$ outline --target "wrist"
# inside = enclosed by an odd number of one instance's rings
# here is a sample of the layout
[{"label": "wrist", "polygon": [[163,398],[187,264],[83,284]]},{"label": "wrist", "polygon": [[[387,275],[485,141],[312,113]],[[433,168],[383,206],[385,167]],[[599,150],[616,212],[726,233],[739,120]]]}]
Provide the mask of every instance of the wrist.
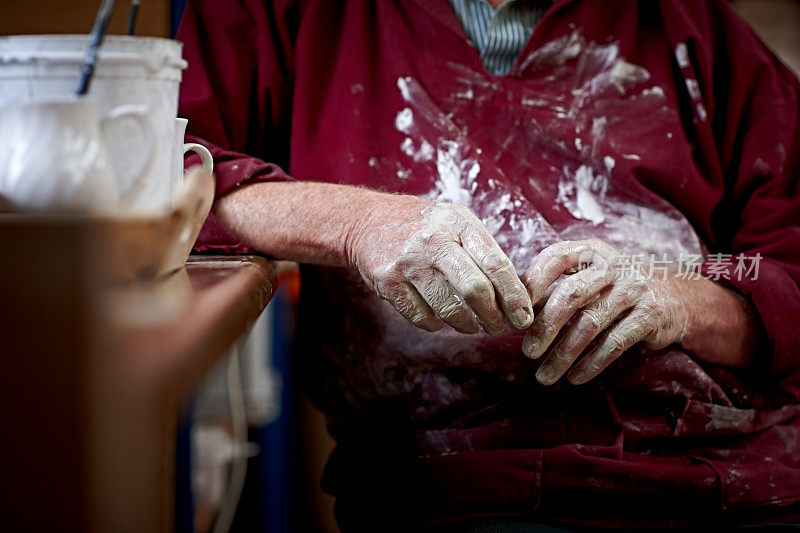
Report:
[{"label": "wrist", "polygon": [[424,209],[432,204],[431,200],[411,195],[385,193],[363,189],[359,189],[365,194],[361,198],[353,216],[348,221],[344,234],[342,253],[345,261],[350,267],[358,269],[360,261],[359,252],[367,241],[378,238],[375,231],[383,228],[393,231],[411,221],[418,219]]},{"label": "wrist", "polygon": [[680,347],[697,358],[709,363],[737,367],[745,367],[752,363],[756,348],[761,342],[763,334],[759,318],[749,301],[741,295],[705,278],[697,280],[673,279],[671,282],[675,288],[676,296],[686,310],[686,322],[682,337],[678,343]]}]

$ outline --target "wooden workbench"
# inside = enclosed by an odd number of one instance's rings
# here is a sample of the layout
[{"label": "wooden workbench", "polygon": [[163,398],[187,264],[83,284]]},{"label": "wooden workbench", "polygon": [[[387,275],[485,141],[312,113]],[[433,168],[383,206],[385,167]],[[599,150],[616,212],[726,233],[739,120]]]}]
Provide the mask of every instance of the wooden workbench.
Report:
[{"label": "wooden workbench", "polygon": [[110,282],[105,274],[102,246],[87,242],[86,222],[42,221],[38,223],[0,222],[0,359],[2,366],[0,393],[0,507],[4,531],[165,531],[174,528],[174,497],[175,431],[180,405],[211,367],[251,325],[272,297],[276,278],[272,264],[260,257],[192,257],[185,268],[157,281]]}]

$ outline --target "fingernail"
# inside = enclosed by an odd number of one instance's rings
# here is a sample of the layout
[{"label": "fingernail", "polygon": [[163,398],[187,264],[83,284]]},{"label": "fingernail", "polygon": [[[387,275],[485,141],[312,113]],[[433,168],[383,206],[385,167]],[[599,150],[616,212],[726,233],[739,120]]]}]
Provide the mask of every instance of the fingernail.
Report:
[{"label": "fingernail", "polygon": [[519,329],[523,329],[529,326],[532,321],[532,314],[527,310],[523,308],[516,310],[513,314],[516,323],[515,326]]},{"label": "fingernail", "polygon": [[523,340],[522,349],[523,353],[528,357],[532,359],[538,358],[538,354],[536,354],[537,343],[537,339],[526,335]]},{"label": "fingernail", "polygon": [[546,385],[550,385],[553,381],[553,377],[552,368],[548,366],[540,366],[536,373],[536,378],[541,384]]}]

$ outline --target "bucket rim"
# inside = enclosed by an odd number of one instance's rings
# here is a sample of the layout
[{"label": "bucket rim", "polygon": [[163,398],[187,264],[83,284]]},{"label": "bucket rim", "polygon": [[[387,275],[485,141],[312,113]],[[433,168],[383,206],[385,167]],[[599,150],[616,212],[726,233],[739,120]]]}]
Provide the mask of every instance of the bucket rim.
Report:
[{"label": "bucket rim", "polygon": [[[50,46],[63,42],[69,39],[82,45],[89,36],[80,34],[47,34],[43,35],[0,36],[0,64],[18,64],[36,62],[46,62],[81,63],[84,58],[84,50],[66,50]],[[110,36],[112,41],[138,43],[147,42],[156,43],[154,54],[148,54],[148,50],[124,49],[118,50],[101,47],[98,54],[98,62],[140,63],[152,71],[156,71],[166,67],[181,70],[187,69],[188,63],[182,56],[183,43],[176,40],[158,37]],[[22,44],[15,49],[3,49],[3,43],[11,44],[8,48],[13,48],[13,44]],[[159,47],[162,53],[158,53]]]},{"label": "bucket rim", "polygon": [[[69,34],[32,34],[4,35],[0,36],[0,41],[24,41],[28,40],[49,41],[54,41],[66,38],[88,40],[90,34],[77,34],[71,33]],[[136,36],[109,34],[104,37],[104,39],[113,41],[148,42],[159,42],[169,46],[183,48],[184,44],[181,40],[154,36]]]}]

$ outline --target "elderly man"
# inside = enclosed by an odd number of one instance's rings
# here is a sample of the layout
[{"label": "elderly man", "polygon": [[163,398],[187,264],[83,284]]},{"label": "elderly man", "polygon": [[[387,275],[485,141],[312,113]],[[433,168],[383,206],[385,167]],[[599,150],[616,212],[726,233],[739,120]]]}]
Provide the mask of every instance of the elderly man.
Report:
[{"label": "elderly man", "polygon": [[537,523],[603,528],[735,525],[800,521],[800,327],[799,83],[722,0],[645,1],[401,0],[394,1],[190,0],[179,34],[190,64],[182,86],[181,109],[193,132],[215,155],[218,198],[198,246],[300,261],[303,281],[298,331],[298,365],[308,392],[325,414],[337,445],[322,483],[337,499],[337,519],[344,530],[527,531]]}]

